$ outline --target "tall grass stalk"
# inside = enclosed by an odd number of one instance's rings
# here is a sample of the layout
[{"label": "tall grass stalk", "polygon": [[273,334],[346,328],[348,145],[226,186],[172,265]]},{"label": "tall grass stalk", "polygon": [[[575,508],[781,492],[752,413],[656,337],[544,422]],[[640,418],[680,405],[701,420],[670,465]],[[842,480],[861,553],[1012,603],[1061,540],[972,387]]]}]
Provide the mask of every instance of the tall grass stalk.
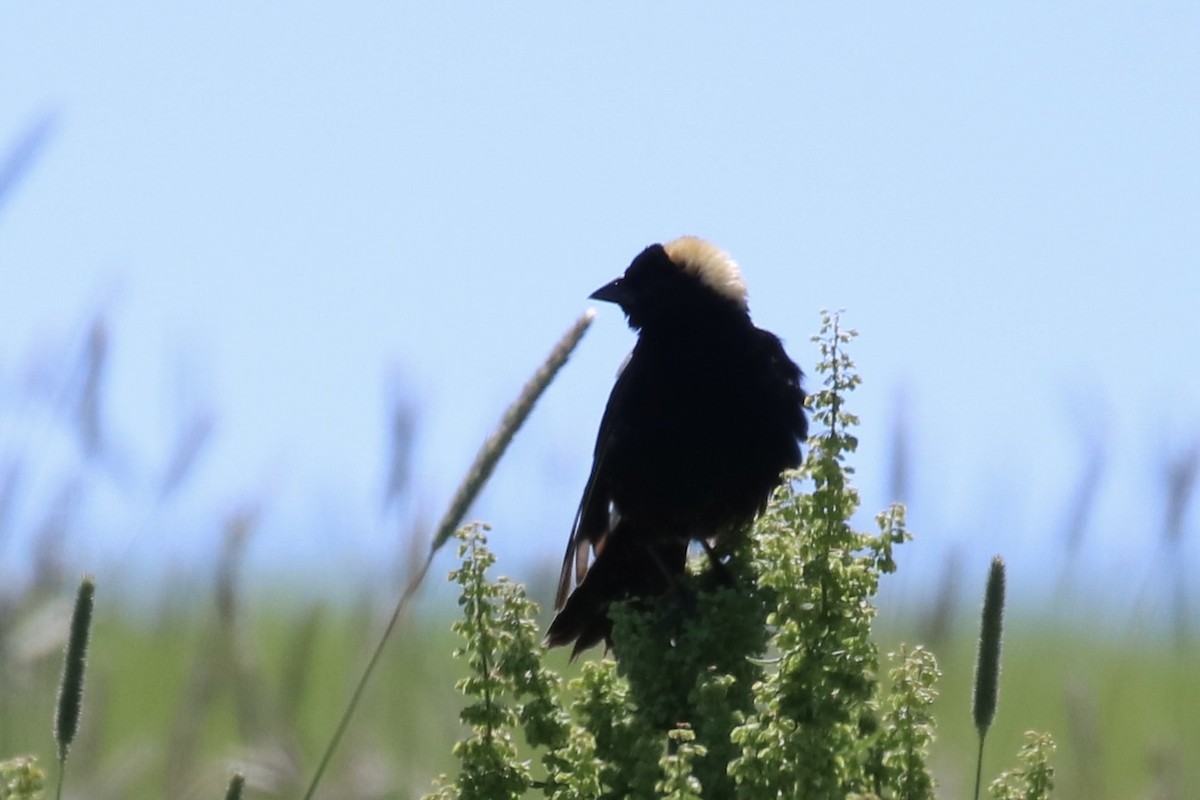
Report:
[{"label": "tall grass stalk", "polygon": [[1005,597],[1005,565],[1001,557],[995,556],[991,564],[985,594],[977,656],[973,697],[973,720],[979,736],[974,797],[978,800],[981,785],[984,744],[986,734],[994,720],[998,704],[1003,612]]},{"label": "tall grass stalk", "polygon": [[225,800],[242,800],[245,781],[244,775],[239,771],[235,771],[232,775],[225,794]]},{"label": "tall grass stalk", "polygon": [[592,322],[596,312],[589,309],[568,329],[504,414],[496,429],[483,445],[454,495],[438,526],[422,566],[409,580],[355,688],[323,754],[310,784],[304,795],[304,800],[311,800],[349,724],[386,645],[399,620],[427,575],[435,555],[455,531],[494,470],[497,463],[541,396],[570,356]]},{"label": "tall grass stalk", "polygon": [[77,594],[72,616],[57,704],[54,731],[58,751],[59,771],[56,796],[61,799],[67,755],[78,729],[83,695],[83,686],[94,601],[94,582],[91,576],[85,576],[81,581]]}]

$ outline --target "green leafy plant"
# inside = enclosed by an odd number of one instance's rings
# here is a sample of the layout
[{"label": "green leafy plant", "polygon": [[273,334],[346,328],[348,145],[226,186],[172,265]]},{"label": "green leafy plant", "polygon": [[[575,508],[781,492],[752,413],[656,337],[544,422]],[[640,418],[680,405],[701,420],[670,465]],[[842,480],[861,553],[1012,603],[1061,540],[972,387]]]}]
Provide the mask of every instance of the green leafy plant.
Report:
[{"label": "green leafy plant", "polygon": [[1056,747],[1048,735],[1028,731],[1024,745],[1018,754],[1020,767],[1005,772],[992,783],[990,788],[993,797],[997,800],[1045,800],[1050,797],[1054,786],[1054,770],[1048,761]]},{"label": "green leafy plant", "polygon": [[0,800],[44,800],[45,773],[38,765],[36,758],[29,756],[21,756],[0,761]]},{"label": "green leafy plant", "polygon": [[[456,652],[470,670],[458,686],[469,701],[460,715],[470,734],[458,743],[459,774],[440,778],[431,798],[518,798],[535,791],[552,798],[918,798],[934,797],[934,783],[926,761],[936,732],[930,709],[939,672],[933,655],[925,648],[904,648],[892,655],[888,682],[880,681],[879,655],[870,635],[880,577],[895,570],[894,547],[909,539],[901,505],[879,514],[876,532],[856,532],[849,521],[859,505],[848,457],[858,445],[845,398],[860,382],[845,348],[855,335],[826,313],[819,336],[821,386],[810,399],[815,430],[804,464],[780,487],[766,511],[730,553],[721,576],[698,564],[679,588],[656,603],[618,604],[612,611],[616,659],[590,660],[570,683],[544,665],[535,607],[519,584],[487,577],[494,564],[481,524],[459,530],[461,566],[451,574],[460,587],[463,616],[454,626],[464,643]],[[1048,786],[1048,738],[1022,752],[1024,770],[1001,777],[1002,786]]]}]

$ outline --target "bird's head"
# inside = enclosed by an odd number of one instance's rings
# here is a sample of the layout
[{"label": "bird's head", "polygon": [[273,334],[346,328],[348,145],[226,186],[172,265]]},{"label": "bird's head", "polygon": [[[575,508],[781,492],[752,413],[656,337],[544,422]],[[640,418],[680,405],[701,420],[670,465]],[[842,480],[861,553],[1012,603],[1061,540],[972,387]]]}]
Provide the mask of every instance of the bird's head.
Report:
[{"label": "bird's head", "polygon": [[590,298],[615,303],[625,312],[631,327],[640,329],[660,323],[672,324],[685,317],[697,317],[717,312],[748,314],[747,292],[737,264],[724,252],[713,244],[693,236],[685,236],[667,243],[650,245],[634,259],[623,275],[592,293]]}]

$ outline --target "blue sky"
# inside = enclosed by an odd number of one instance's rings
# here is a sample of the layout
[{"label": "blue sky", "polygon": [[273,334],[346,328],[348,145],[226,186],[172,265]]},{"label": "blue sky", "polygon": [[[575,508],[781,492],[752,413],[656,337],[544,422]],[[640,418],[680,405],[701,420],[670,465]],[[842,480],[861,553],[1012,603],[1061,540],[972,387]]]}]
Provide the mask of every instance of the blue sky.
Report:
[{"label": "blue sky", "polygon": [[[8,151],[38,119],[53,121],[38,155],[0,205],[0,397],[8,399],[0,446],[30,441],[31,413],[21,399],[30,363],[67,345],[89,314],[105,313],[113,349],[103,414],[127,469],[120,479],[100,474],[88,501],[101,530],[79,545],[86,558],[116,558],[144,522],[135,550],[145,570],[189,569],[214,550],[221,513],[262,494],[267,513],[249,554],[255,568],[280,574],[314,564],[364,565],[394,552],[396,519],[380,519],[388,395],[398,376],[419,407],[416,515],[436,516],[500,410],[597,288],[647,244],[690,232],[716,241],[743,264],[755,322],[778,333],[809,373],[819,308],[843,308],[861,336],[853,349],[866,381],[855,403],[864,420],[858,469],[866,511],[885,504],[890,428],[902,395],[913,438],[911,584],[927,580],[953,545],[982,581],[992,552],[1006,553],[1015,580],[1044,585],[1061,548],[1061,525],[1091,437],[1101,429],[1107,458],[1084,577],[1096,583],[1150,571],[1162,513],[1162,459],[1200,438],[1200,46],[1200,9],[1193,3],[1095,4],[1072,3],[795,5],[611,4],[581,10],[557,4],[208,5],[202,8],[145,3],[103,7],[9,4],[0,9],[0,141]],[[559,556],[587,470],[593,435],[615,370],[633,340],[618,313],[606,307],[475,509],[515,573]],[[167,507],[146,512],[145,488],[187,410],[210,407],[216,414],[215,435],[192,480]],[[82,469],[67,448],[47,447],[21,513],[28,524],[54,490],[55,476]]]}]

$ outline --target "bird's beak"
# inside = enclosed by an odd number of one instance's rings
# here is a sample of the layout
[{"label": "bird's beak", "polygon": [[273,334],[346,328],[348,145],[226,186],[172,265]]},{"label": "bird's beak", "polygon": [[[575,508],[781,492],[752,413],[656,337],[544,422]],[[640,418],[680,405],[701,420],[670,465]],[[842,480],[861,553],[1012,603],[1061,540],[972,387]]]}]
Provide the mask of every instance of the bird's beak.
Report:
[{"label": "bird's beak", "polygon": [[624,281],[623,277],[619,277],[598,289],[590,295],[590,299],[610,302],[622,305],[627,295],[624,285]]}]

